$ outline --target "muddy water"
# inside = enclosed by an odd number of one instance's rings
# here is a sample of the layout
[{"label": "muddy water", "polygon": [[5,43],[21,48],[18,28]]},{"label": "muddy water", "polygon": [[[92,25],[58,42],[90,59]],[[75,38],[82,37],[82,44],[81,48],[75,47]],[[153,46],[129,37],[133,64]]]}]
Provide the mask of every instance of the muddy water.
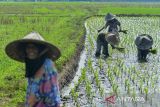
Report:
[{"label": "muddy water", "polygon": [[[135,46],[134,41],[137,35],[145,33],[149,34],[153,37],[154,41],[153,48],[159,49],[160,43],[160,33],[159,28],[160,22],[160,18],[152,17],[149,18],[145,17],[118,17],[122,25],[122,28],[128,30],[128,35],[120,34],[121,40],[120,46],[125,48],[125,53],[121,53],[116,50],[112,50],[110,46],[109,51],[110,57],[106,59],[103,59],[103,55],[98,59],[94,57],[96,46],[97,29],[100,29],[105,23],[102,18],[94,17],[96,18],[91,18],[86,21],[85,25],[87,32],[85,43],[85,49],[83,50],[75,78],[73,80],[70,85],[65,87],[62,91],[62,102],[64,106],[69,107],[74,107],[78,106],[83,107],[106,107],[110,106],[117,107],[144,107],[142,106],[151,107],[159,107],[160,101],[160,95],[159,97],[160,90],[160,62],[159,53],[156,55],[148,54],[148,63],[138,63],[136,55],[137,55],[137,51]],[[78,97],[77,102],[71,95],[71,89],[73,89],[81,76],[82,72],[81,68],[85,68],[87,69],[86,76],[89,83],[91,87],[91,91],[90,91],[92,99],[90,99],[87,94],[86,81],[84,80],[80,83],[75,91],[78,93]],[[114,104],[109,102],[105,101],[105,98],[115,94],[118,93],[114,101]],[[98,78],[100,86],[97,86],[95,76],[95,72],[98,72]],[[89,70],[88,60],[91,60],[92,64],[93,71]],[[113,91],[113,86],[118,86],[117,91]],[[112,77],[108,75],[108,72],[111,72]],[[100,89],[104,90],[101,95]],[[126,82],[130,85],[125,85]],[[106,32],[105,30],[101,32]],[[139,101],[136,100],[139,99]]]}]

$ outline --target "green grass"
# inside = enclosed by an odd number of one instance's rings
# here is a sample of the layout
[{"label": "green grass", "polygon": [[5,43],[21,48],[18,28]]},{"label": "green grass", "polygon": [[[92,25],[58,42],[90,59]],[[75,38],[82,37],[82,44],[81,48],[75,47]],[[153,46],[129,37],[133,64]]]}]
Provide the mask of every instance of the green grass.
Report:
[{"label": "green grass", "polygon": [[77,3],[75,2],[65,3],[61,2],[63,3],[56,2],[58,3],[1,3],[0,8],[0,13],[3,14],[7,14],[5,13],[12,14],[33,15],[33,14],[44,15],[44,14],[48,16],[59,16],[61,15],[66,16],[64,15],[78,16],[82,15],[86,16],[86,14],[91,14],[91,10],[94,14],[100,13],[98,14],[104,14],[104,15],[108,12],[116,13],[117,14],[121,13],[128,14],[159,14],[160,8],[159,9],[160,3],[102,3],[104,2],[100,3],[82,2]]},{"label": "green grass", "polygon": [[126,4],[118,3],[119,4],[113,3],[78,3],[72,2],[74,3],[1,3],[0,6],[0,74],[1,72],[0,79],[0,106],[5,107],[16,107],[18,102],[24,102],[26,87],[26,80],[24,77],[24,65],[18,62],[14,61],[7,57],[4,51],[5,46],[10,42],[14,40],[22,38],[28,33],[32,31],[36,31],[40,33],[47,41],[52,43],[59,47],[62,53],[62,57],[56,62],[56,64],[60,72],[64,63],[66,63],[74,54],[76,50],[77,45],[79,45],[80,39],[85,33],[84,27],[85,17],[95,15],[97,14],[104,15],[108,12],[111,12],[115,14],[159,14],[160,8],[158,8],[159,4],[139,4],[135,3],[133,4],[124,3]]}]

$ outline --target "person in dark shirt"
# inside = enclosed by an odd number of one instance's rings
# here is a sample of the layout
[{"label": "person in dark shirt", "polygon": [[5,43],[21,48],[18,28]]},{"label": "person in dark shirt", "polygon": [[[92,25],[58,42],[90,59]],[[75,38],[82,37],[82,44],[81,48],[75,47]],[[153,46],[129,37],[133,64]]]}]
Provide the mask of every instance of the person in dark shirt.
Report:
[{"label": "person in dark shirt", "polygon": [[103,27],[99,30],[98,31],[98,32],[102,31],[102,30],[107,28],[108,26],[108,32],[112,32],[113,29],[116,29],[117,31],[121,31],[121,23],[117,20],[115,15],[113,15],[110,13],[108,13],[105,18],[106,22],[105,26]]}]

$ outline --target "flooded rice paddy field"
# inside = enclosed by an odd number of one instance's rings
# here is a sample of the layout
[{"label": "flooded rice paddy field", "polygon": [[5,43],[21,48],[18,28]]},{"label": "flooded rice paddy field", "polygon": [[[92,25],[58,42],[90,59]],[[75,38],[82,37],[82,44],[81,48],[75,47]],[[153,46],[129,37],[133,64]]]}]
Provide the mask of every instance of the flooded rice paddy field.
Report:
[{"label": "flooded rice paddy field", "polygon": [[[101,28],[105,23],[104,18],[94,17],[87,20],[86,21],[85,25],[87,33],[85,43],[85,47],[82,53],[78,69],[75,77],[69,86],[64,87],[61,92],[62,102],[64,107],[159,107],[160,101],[160,51],[159,53],[160,45],[160,18],[156,17],[117,17],[121,23],[123,29],[128,29],[128,34],[120,33],[120,37],[121,41],[120,46],[125,48],[125,52],[122,53],[114,49],[112,50],[109,44],[109,51],[110,57],[106,59],[103,58],[103,55],[98,59],[94,56],[96,48],[96,39],[98,34],[97,30]],[[153,37],[154,43],[153,48],[156,48],[158,51],[157,55],[149,54],[147,58],[149,62],[145,63],[141,63],[137,62],[137,51],[136,47],[134,43],[136,36],[144,33],[148,34]],[[106,98],[113,95],[114,97],[113,102],[106,101]],[[101,32],[106,32],[105,30]]]}]

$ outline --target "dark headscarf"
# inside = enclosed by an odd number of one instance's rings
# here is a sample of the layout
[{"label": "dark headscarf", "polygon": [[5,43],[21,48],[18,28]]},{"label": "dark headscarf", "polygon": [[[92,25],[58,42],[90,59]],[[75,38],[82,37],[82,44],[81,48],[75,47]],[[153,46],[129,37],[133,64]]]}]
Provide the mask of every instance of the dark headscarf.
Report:
[{"label": "dark headscarf", "polygon": [[[39,69],[41,68],[44,63],[46,58],[46,54],[44,54],[35,59],[30,59],[26,57],[25,58],[25,69],[26,73],[25,71],[25,77],[29,78],[34,77],[34,76]],[[38,53],[40,53],[46,48],[43,46],[32,43],[33,44],[38,48]],[[26,47],[24,48],[25,50],[27,45],[25,43],[22,47]],[[25,55],[26,53],[24,49]]]},{"label": "dark headscarf", "polygon": [[44,63],[46,58],[46,56],[44,55],[35,59],[30,59],[26,57],[25,60],[25,64],[26,70],[25,77],[30,78],[30,77],[34,77],[34,76],[36,73],[41,67]]}]

